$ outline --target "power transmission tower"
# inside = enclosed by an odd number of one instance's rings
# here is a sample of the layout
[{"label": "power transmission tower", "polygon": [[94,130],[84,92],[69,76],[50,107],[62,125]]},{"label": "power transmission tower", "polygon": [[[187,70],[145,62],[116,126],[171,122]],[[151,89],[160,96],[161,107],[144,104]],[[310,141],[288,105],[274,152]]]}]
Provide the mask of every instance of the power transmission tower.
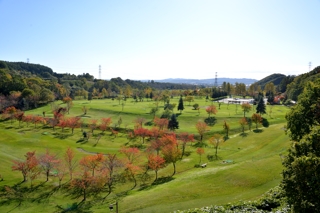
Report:
[{"label": "power transmission tower", "polygon": [[217,76],[217,71],[215,74],[215,78],[214,87],[216,87],[217,89],[218,85]]},{"label": "power transmission tower", "polygon": [[311,67],[312,63],[310,61],[309,63],[309,73],[311,71]]},{"label": "power transmission tower", "polygon": [[27,58],[27,63],[29,63],[29,58]]},{"label": "power transmission tower", "polygon": [[99,65],[99,79],[101,79],[101,65]]}]

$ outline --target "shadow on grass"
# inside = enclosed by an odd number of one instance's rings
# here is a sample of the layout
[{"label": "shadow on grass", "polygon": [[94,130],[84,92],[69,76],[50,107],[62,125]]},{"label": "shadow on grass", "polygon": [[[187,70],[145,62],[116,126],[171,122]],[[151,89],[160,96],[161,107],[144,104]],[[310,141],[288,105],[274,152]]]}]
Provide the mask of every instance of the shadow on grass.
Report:
[{"label": "shadow on grass", "polygon": [[83,138],[81,138],[77,141],[76,142],[76,143],[80,143],[84,144],[88,142],[88,140]]},{"label": "shadow on grass", "polygon": [[249,136],[248,135],[248,133],[241,133],[240,136],[245,137]]},{"label": "shadow on grass", "polygon": [[56,212],[64,213],[68,212],[73,213],[92,213],[93,211],[89,209],[93,206],[93,203],[89,202],[81,201],[82,202],[78,203],[75,202],[71,204],[67,204],[66,206],[56,205],[57,210]]},{"label": "shadow on grass", "polygon": [[194,146],[192,147],[198,148],[207,147],[207,143],[201,142],[197,142],[191,146]]},{"label": "shadow on grass", "polygon": [[262,133],[264,131],[261,129],[254,129],[253,132],[256,133]]},{"label": "shadow on grass", "polygon": [[171,176],[166,176],[168,177],[161,177],[154,181],[151,185],[154,185],[152,186],[163,184],[171,181],[175,179]]},{"label": "shadow on grass", "polygon": [[141,186],[138,190],[139,191],[143,191],[151,189],[156,186],[159,185],[169,182],[175,179],[171,176],[167,176],[165,177],[161,177],[156,180],[150,185],[146,184],[142,185]]},{"label": "shadow on grass", "polygon": [[70,134],[64,134],[62,133],[58,134],[60,133],[57,134],[56,132],[55,137],[56,138],[61,139],[65,139],[71,136]]},{"label": "shadow on grass", "polygon": [[262,122],[262,126],[267,128],[267,126],[268,128],[270,124],[269,123],[267,119],[263,118]]},{"label": "shadow on grass", "polygon": [[83,114],[81,115],[76,116],[79,117],[91,118],[91,116]]},{"label": "shadow on grass", "polygon": [[209,126],[214,126],[216,124],[217,120],[215,117],[209,117],[205,119],[204,122]]}]

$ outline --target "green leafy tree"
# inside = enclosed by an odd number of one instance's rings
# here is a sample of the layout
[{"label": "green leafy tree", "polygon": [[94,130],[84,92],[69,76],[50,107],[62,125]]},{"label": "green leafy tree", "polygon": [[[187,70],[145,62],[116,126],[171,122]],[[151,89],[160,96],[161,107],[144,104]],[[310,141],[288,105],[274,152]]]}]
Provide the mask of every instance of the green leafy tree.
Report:
[{"label": "green leafy tree", "polygon": [[282,185],[289,204],[292,206],[294,212],[320,212],[320,192],[319,188],[320,178],[320,129],[319,125],[320,117],[320,106],[319,102],[320,96],[320,79],[314,82],[310,82],[306,85],[303,93],[299,96],[297,106],[296,104],[286,116],[287,122],[287,128],[290,137],[293,141],[293,143],[290,147],[288,156],[284,159],[283,164],[284,165]]},{"label": "green leafy tree", "polygon": [[320,120],[320,102],[319,104],[320,96],[320,79],[314,83],[310,82],[305,86],[305,91],[299,96],[299,100],[297,105],[293,106],[290,111],[286,114],[287,124],[287,128],[289,132],[291,139],[295,141],[299,141],[304,135],[309,133],[313,125],[319,124]]},{"label": "green leafy tree", "polygon": [[311,132],[304,137],[298,142],[294,142],[292,147],[290,147],[288,155],[283,162],[284,167],[282,185],[289,204],[292,205],[293,212],[320,212],[320,193],[319,188],[320,178],[320,147],[319,143],[320,139],[320,129],[317,125]]}]

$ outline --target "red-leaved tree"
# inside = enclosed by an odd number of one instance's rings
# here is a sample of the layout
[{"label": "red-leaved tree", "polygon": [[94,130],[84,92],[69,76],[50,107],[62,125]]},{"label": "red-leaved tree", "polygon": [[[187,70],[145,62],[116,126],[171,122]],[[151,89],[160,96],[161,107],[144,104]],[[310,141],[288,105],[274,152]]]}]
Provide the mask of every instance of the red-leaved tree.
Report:
[{"label": "red-leaved tree", "polygon": [[150,169],[155,171],[156,177],[154,181],[156,181],[158,177],[158,171],[165,166],[165,161],[163,157],[162,159],[162,157],[158,155],[157,155],[152,154],[148,155],[148,166]]},{"label": "red-leaved tree", "polygon": [[195,141],[194,140],[194,135],[192,134],[190,134],[186,132],[181,132],[183,133],[178,134],[178,139],[182,142],[180,142],[182,149],[181,159],[184,156],[185,152],[185,150],[187,143]]},{"label": "red-leaved tree", "polygon": [[56,168],[57,168],[60,162],[60,161],[57,157],[57,155],[54,155],[49,152],[49,148],[48,150],[47,148],[46,153],[45,153],[39,156],[39,163],[42,168],[44,171],[46,175],[46,181],[50,180],[49,179],[50,171],[51,171]]}]

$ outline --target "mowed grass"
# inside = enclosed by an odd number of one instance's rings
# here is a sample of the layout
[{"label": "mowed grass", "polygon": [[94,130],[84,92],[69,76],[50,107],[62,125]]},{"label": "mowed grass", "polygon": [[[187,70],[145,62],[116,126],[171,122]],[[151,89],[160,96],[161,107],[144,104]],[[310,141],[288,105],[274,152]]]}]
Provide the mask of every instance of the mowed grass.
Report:
[{"label": "mowed grass", "polygon": [[[144,183],[139,180],[136,189],[130,190],[134,184],[130,182],[116,185],[115,192],[111,194],[105,202],[99,202],[92,198],[82,207],[81,211],[102,212],[108,211],[109,204],[118,199],[120,212],[168,212],[180,209],[185,209],[205,206],[215,204],[224,204],[235,201],[256,199],[269,189],[279,184],[282,170],[281,160],[289,145],[289,139],[283,132],[284,116],[288,109],[282,106],[273,106],[271,115],[265,115],[271,125],[267,128],[259,127],[261,131],[256,132],[247,130],[245,135],[240,134],[238,121],[243,115],[239,105],[237,111],[235,105],[222,105],[216,116],[217,122],[208,133],[212,134],[216,131],[221,131],[223,121],[227,120],[234,132],[227,141],[223,142],[218,151],[218,160],[209,161],[205,156],[214,154],[214,149],[208,145],[205,150],[201,163],[208,163],[206,168],[194,168],[200,159],[195,147],[190,145],[186,148],[191,154],[177,163],[177,173],[171,178],[164,178],[172,175],[173,169],[171,164],[159,171],[158,177],[163,179],[163,184],[151,185],[154,178],[154,172],[149,172],[151,178]],[[62,132],[59,128],[54,132],[50,129],[43,129],[40,124],[36,130],[32,124],[28,127],[24,123],[20,129],[16,121],[12,125],[8,121],[0,123],[0,156],[2,160],[0,167],[0,173],[4,179],[0,184],[1,189],[6,185],[12,186],[21,182],[23,176],[18,172],[11,171],[12,160],[22,159],[25,153],[34,150],[38,153],[43,153],[48,147],[52,153],[57,153],[61,158],[68,146],[75,150],[77,160],[89,152],[96,153],[117,153],[121,146],[130,144],[125,133],[119,133],[117,139],[107,131],[98,142],[95,137],[90,138],[89,142],[83,143],[79,142],[82,136],[78,128],[72,136],[69,130]],[[66,189],[56,189],[57,179],[52,177],[49,182],[42,184],[45,179],[42,175],[33,185],[39,187],[32,193],[28,193],[19,207],[17,201],[3,199],[0,203],[1,212],[59,212],[58,206],[66,208],[72,204],[80,202],[82,198],[72,198]],[[123,122],[120,127],[132,128],[134,118],[143,117],[149,122],[153,116],[149,114],[150,108],[154,106],[154,102],[148,101],[135,103],[128,100],[123,109],[116,100],[94,100],[90,102],[83,100],[75,101],[69,116],[80,116],[84,119],[99,119],[103,117],[112,117],[114,125],[121,116]],[[203,107],[200,114],[185,102],[185,109],[178,118],[180,126],[178,132],[190,132],[196,134],[195,123],[199,120],[204,120],[207,116],[204,107],[212,103],[196,98],[195,102]],[[46,111],[46,116],[51,116],[51,107],[49,105],[25,113],[42,115],[42,111]],[[87,115],[83,116],[82,107],[88,107]],[[30,188],[29,182],[20,186]],[[178,99],[172,99],[172,103],[178,102]],[[230,160],[230,163],[223,163],[224,160]],[[162,115],[160,110],[156,116]],[[207,143],[208,135],[204,141]],[[101,132],[97,129],[96,134]],[[252,112],[246,115],[251,116]]]}]

